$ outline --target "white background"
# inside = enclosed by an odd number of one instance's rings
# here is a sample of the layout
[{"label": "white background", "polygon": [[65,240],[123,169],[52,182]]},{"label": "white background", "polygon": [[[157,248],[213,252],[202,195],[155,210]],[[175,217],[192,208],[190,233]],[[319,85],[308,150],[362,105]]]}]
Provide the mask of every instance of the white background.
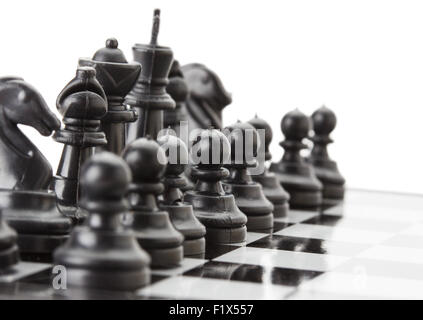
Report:
[{"label": "white background", "polygon": [[[14,1],[1,1],[0,8],[0,75],[18,75],[23,77],[41,92],[51,108],[55,110],[55,99],[67,82],[73,78],[79,57],[90,56],[103,45],[107,37],[116,37],[129,60],[132,60],[131,46],[136,42],[145,43],[149,41],[153,8],[162,8],[162,17],[159,44],[171,46],[177,59],[183,64],[193,62],[204,63],[221,77],[225,86],[233,95],[233,104],[224,111],[224,124],[228,125],[238,119],[248,120],[256,114],[268,120],[274,129],[274,140],[271,148],[275,161],[281,157],[282,151],[278,144],[282,137],[279,128],[282,115],[296,106],[308,114],[324,103],[338,115],[338,126],[333,135],[336,143],[329,149],[351,187],[423,193],[423,157],[421,137],[423,94],[423,2],[406,0],[302,1],[147,1],[92,1]],[[43,137],[30,127],[24,129],[51,162],[55,171],[63,147],[48,137]]]}]

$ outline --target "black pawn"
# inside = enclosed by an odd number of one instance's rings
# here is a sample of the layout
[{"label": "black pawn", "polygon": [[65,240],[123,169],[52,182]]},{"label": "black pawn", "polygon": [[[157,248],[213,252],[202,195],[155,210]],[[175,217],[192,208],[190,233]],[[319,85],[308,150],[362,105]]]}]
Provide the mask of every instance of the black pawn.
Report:
[{"label": "black pawn", "polygon": [[181,262],[183,258],[183,249],[182,244],[184,239],[183,235],[174,228],[169,218],[168,212],[158,208],[158,197],[164,190],[164,186],[160,181],[162,178],[166,168],[167,159],[164,151],[156,141],[148,137],[149,138],[140,138],[127,145],[122,155],[132,171],[133,181],[130,187],[130,192],[131,210],[133,213],[133,221],[128,220],[131,224],[137,239],[140,244],[150,255],[152,259],[152,268],[168,268],[178,266]]},{"label": "black pawn", "polygon": [[195,215],[206,228],[206,241],[211,244],[227,244],[244,242],[246,239],[246,229],[247,217],[237,206],[233,195],[225,193],[221,181],[229,175],[229,171],[222,166],[230,160],[230,145],[228,140],[223,133],[214,129],[208,129],[202,131],[194,141],[191,150],[191,157],[195,164],[192,170],[192,174],[196,180],[195,188],[185,193],[184,200],[193,206]]},{"label": "black pawn", "polygon": [[78,67],[75,78],[67,84],[59,95],[56,102],[57,108],[63,116],[64,127],[54,133],[53,139],[57,142],[64,144],[62,155],[58,167],[56,175],[53,179],[51,187],[56,193],[60,210],[66,215],[76,220],[81,218],[85,215],[79,208],[78,204],[80,192],[79,187],[79,180],[80,170],[84,162],[95,153],[95,147],[106,145],[107,141],[104,132],[101,131],[101,124],[100,120],[105,114],[107,110],[107,99],[102,87],[96,78],[96,72],[94,68],[90,67]]},{"label": "black pawn", "polygon": [[311,119],[312,119],[314,134],[311,138],[313,142],[313,147],[310,154],[309,159],[315,170],[316,175],[323,185],[323,203],[326,205],[332,205],[337,203],[344,198],[344,189],[345,180],[338,170],[337,163],[331,159],[328,154],[327,147],[328,144],[333,142],[329,134],[336,128],[336,116],[333,111],[326,107],[322,106],[312,114]]},{"label": "black pawn", "polygon": [[140,73],[142,66],[138,63],[128,63],[123,53],[118,47],[118,40],[111,38],[106,40],[106,46],[95,53],[92,59],[82,58],[78,61],[81,66],[90,66],[96,68],[96,77],[102,86],[106,94],[108,105],[107,112],[101,120],[102,128],[106,135],[107,145],[97,149],[97,151],[106,150],[119,155],[125,146],[126,142],[126,123],[134,122],[138,116],[134,110],[124,105],[124,98],[132,88]]},{"label": "black pawn", "polygon": [[185,166],[188,162],[188,152],[185,143],[177,137],[168,133],[159,137],[158,142],[164,149],[168,159],[168,164],[165,171],[164,182],[165,189],[163,195],[163,199],[160,204],[161,208],[167,211],[172,222],[176,229],[183,234],[184,238],[183,246],[185,257],[203,257],[205,253],[205,239],[206,229],[195,216],[191,205],[183,202],[183,195],[180,188],[185,187],[187,183],[186,178],[182,176]]},{"label": "black pawn", "polygon": [[253,181],[247,168],[256,166],[256,160],[258,148],[260,143],[258,134],[254,127],[250,124],[245,122],[238,122],[226,128],[231,147],[231,163],[227,166],[231,174],[223,181],[223,187],[226,192],[234,195],[237,206],[248,217],[247,228],[250,231],[268,230],[273,228],[273,205],[264,195],[262,187],[259,183]]},{"label": "black pawn", "polygon": [[307,162],[303,158],[300,154],[300,150],[308,147],[301,141],[307,137],[311,126],[309,118],[299,110],[295,109],[284,116],[281,122],[281,129],[286,139],[279,144],[284,148],[285,152],[280,162],[271,164],[270,171],[275,172],[280,182],[284,188],[290,195],[290,207],[294,209],[302,208],[317,209],[322,203],[322,185],[316,176],[313,167]]},{"label": "black pawn", "polygon": [[16,245],[17,239],[17,235],[15,231],[9,227],[3,219],[1,211],[0,212],[0,276],[2,272],[9,269],[19,261],[19,257],[17,243]]},{"label": "black pawn", "polygon": [[270,152],[269,147],[273,137],[273,133],[271,127],[265,120],[256,116],[248,122],[257,130],[264,130],[264,148],[265,152],[264,163],[260,164],[263,168],[263,173],[258,175],[252,175],[253,180],[261,184],[265,197],[273,204],[274,208],[273,213],[274,217],[285,217],[289,209],[289,195],[283,188],[279,182],[275,174],[270,172],[266,166],[266,162],[271,160],[272,156]]},{"label": "black pawn", "polygon": [[157,42],[160,20],[160,11],[156,9],[154,13],[152,34],[150,44],[135,44],[133,50],[134,60],[142,65],[142,70],[138,79],[135,85],[125,99],[125,103],[136,109],[139,115],[138,120],[128,124],[128,128],[127,141],[130,142],[140,137],[144,137],[149,135],[155,140],[158,134],[163,127],[163,110],[170,110],[175,108],[175,102],[166,91],[166,87],[168,83],[168,76],[173,59],[173,52],[169,47],[159,46]]},{"label": "black pawn", "polygon": [[128,211],[128,205],[125,198],[131,178],[131,173],[125,162],[113,153],[103,152],[93,156],[83,165],[80,182],[82,193],[80,204],[89,213],[84,225],[75,227],[68,241],[54,252],[54,263],[66,267],[67,283],[69,287],[83,287],[112,290],[134,290],[150,283],[149,257],[139,246],[132,231],[121,225],[121,214]]}]

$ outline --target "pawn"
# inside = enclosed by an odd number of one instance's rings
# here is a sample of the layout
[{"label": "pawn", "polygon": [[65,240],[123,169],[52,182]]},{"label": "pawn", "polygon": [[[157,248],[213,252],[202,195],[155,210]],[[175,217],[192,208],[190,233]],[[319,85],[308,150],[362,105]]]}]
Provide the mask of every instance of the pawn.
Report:
[{"label": "pawn", "polygon": [[165,149],[168,160],[168,164],[166,168],[164,180],[165,190],[163,194],[163,199],[160,204],[161,208],[167,211],[172,222],[175,228],[184,235],[184,240],[183,245],[185,257],[203,257],[205,253],[205,239],[206,229],[195,216],[191,205],[183,202],[183,195],[181,189],[187,185],[186,178],[182,176],[185,166],[188,162],[188,152],[185,144],[182,140],[168,133],[158,138],[158,143]]},{"label": "pawn", "polygon": [[68,241],[54,252],[54,263],[66,267],[67,283],[69,287],[85,287],[98,289],[130,291],[140,288],[150,282],[149,257],[139,246],[131,230],[124,228],[121,223],[121,214],[127,211],[128,207],[125,197],[131,178],[131,173],[125,162],[117,156],[108,152],[104,152],[95,155],[86,161],[81,170],[81,177],[80,181],[82,194],[80,203],[81,207],[88,211],[88,215],[83,225],[75,227]]},{"label": "pawn", "polygon": [[271,164],[270,171],[275,172],[280,182],[290,195],[290,207],[295,209],[300,208],[317,209],[322,204],[322,185],[316,176],[313,167],[303,159],[299,151],[308,147],[301,141],[306,138],[310,129],[310,122],[308,117],[297,109],[295,109],[284,116],[281,122],[281,129],[286,139],[279,144],[284,148],[285,152],[280,162]]},{"label": "pawn", "polygon": [[326,205],[332,205],[337,203],[344,198],[344,188],[345,180],[339,172],[336,162],[330,159],[326,146],[334,141],[330,138],[330,134],[336,126],[336,117],[333,111],[326,107],[322,106],[312,114],[311,119],[312,119],[314,134],[311,138],[313,142],[313,147],[310,154],[309,159],[315,170],[316,175],[323,185],[323,203]]},{"label": "pawn", "polygon": [[231,174],[223,181],[223,187],[226,192],[234,195],[237,206],[248,218],[247,229],[251,231],[267,230],[273,228],[273,205],[265,196],[261,185],[253,180],[247,169],[256,166],[256,159],[260,140],[257,132],[251,124],[238,122],[226,128],[231,145],[231,163],[227,166]]},{"label": "pawn", "polygon": [[274,217],[285,217],[289,209],[289,195],[283,188],[279,182],[275,174],[270,172],[266,166],[265,162],[271,160],[272,156],[269,150],[269,147],[273,137],[273,132],[268,122],[256,116],[248,122],[257,130],[264,130],[264,146],[265,152],[264,163],[260,164],[264,171],[260,174],[256,175],[252,175],[252,179],[262,185],[264,196],[273,204],[274,208],[273,213]]},{"label": "pawn", "polygon": [[237,206],[233,195],[225,193],[221,181],[229,175],[229,171],[222,165],[228,162],[230,155],[230,145],[228,140],[223,133],[214,129],[208,129],[202,131],[196,138],[193,143],[191,150],[191,158],[195,165],[192,169],[191,173],[196,181],[194,189],[186,192],[184,198],[186,202],[192,204],[195,215],[206,228],[206,242],[212,244],[221,244],[240,243],[246,241],[246,229],[247,217]]},{"label": "pawn", "polygon": [[0,275],[4,271],[6,271],[16,264],[19,260],[18,248],[16,242],[17,244],[17,235],[15,231],[9,227],[5,221],[3,220],[1,210],[0,213]]},{"label": "pawn", "polygon": [[129,193],[131,204],[131,209],[133,213],[133,221],[129,221],[134,231],[139,244],[151,255],[153,268],[168,268],[178,266],[181,262],[183,258],[183,249],[182,245],[184,238],[182,234],[174,228],[169,218],[168,212],[157,207],[158,196],[162,194],[164,190],[164,186],[160,181],[165,171],[167,161],[165,153],[158,143],[149,137],[145,138],[140,138],[127,145],[122,155],[132,171],[133,181],[130,187]]}]

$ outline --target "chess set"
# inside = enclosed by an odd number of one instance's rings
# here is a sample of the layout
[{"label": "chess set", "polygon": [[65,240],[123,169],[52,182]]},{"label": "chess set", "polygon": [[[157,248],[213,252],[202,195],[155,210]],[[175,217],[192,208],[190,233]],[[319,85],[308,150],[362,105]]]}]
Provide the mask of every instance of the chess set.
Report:
[{"label": "chess set", "polygon": [[[281,121],[283,157],[280,161],[271,162],[272,127],[258,116],[223,128],[221,111],[231,103],[231,97],[218,76],[204,65],[196,63],[180,66],[169,47],[158,45],[160,10],[154,10],[151,43],[133,45],[134,62],[129,63],[113,37],[90,58],[81,58],[74,77],[58,95],[56,105],[63,121],[53,114],[38,91],[20,77],[0,77],[0,299],[248,299],[423,299],[423,215],[423,196],[345,189],[345,180],[338,170],[337,163],[329,157],[327,146],[334,141],[329,137],[336,126],[335,112],[322,106],[309,117],[297,109],[284,114]],[[30,139],[20,131],[18,124],[30,126],[63,146],[60,162],[54,176],[50,164]],[[180,137],[184,122],[195,135],[187,145]],[[259,174],[251,174],[255,167],[263,168]],[[310,149],[306,156],[300,152]]]}]

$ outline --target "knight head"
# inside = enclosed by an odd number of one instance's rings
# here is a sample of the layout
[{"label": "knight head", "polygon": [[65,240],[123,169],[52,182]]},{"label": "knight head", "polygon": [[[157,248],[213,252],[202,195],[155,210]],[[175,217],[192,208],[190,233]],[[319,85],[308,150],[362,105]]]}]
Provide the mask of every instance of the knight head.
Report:
[{"label": "knight head", "polygon": [[0,105],[6,117],[13,123],[27,125],[33,127],[43,135],[48,136],[55,130],[60,129],[60,121],[50,110],[45,101],[38,91],[21,78],[17,77],[2,77],[0,80]]},{"label": "knight head", "polygon": [[184,65],[182,68],[183,75],[189,85],[190,95],[195,99],[199,99],[203,100],[211,107],[215,110],[221,110],[232,102],[231,94],[227,92],[217,74],[202,64],[192,63],[193,64]]}]

